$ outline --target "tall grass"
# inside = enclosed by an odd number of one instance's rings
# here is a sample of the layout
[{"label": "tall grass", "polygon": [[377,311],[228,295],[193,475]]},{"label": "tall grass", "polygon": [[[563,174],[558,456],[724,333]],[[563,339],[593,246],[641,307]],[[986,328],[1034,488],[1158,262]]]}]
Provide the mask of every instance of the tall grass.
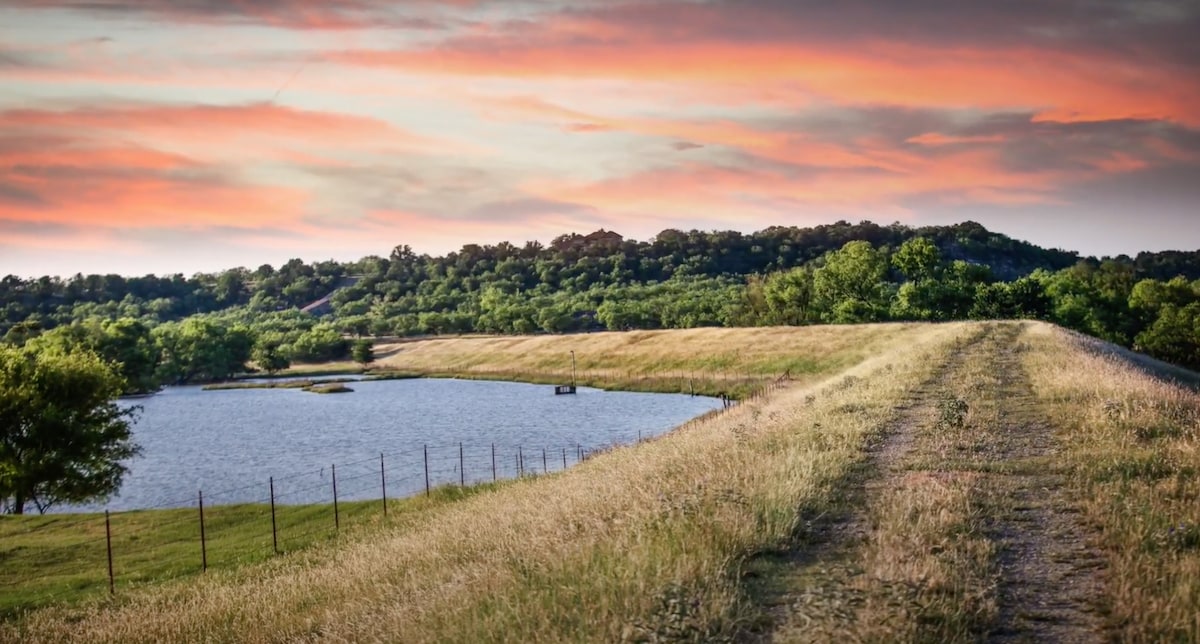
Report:
[{"label": "tall grass", "polygon": [[429,339],[379,347],[388,356],[380,360],[376,367],[439,373],[482,374],[505,371],[559,378],[571,376],[571,351],[575,354],[577,372],[582,376],[593,379],[597,384],[617,380],[673,379],[675,388],[690,379],[726,381],[777,376],[786,373],[805,381],[851,366],[879,351],[897,338],[923,327],[906,323],[854,326],[728,328],[590,333],[586,334]]},{"label": "tall grass", "polygon": [[[834,500],[834,487],[864,456],[864,442],[894,415],[894,402],[928,376],[967,325],[936,326],[906,325],[810,330],[701,330],[668,334],[592,334],[587,366],[619,368],[620,360],[636,360],[647,369],[662,364],[701,368],[709,351],[725,357],[738,350],[750,370],[780,371],[816,361],[805,373],[831,373],[844,364],[859,363],[834,377],[782,390],[653,441],[608,452],[562,474],[524,480],[430,511],[423,521],[373,531],[334,546],[320,547],[238,570],[213,572],[200,580],[145,589],[107,601],[42,610],[0,628],[0,639],[31,641],[264,641],[322,639],[338,641],[609,641],[675,638],[697,640],[746,634],[764,617],[743,593],[739,571],[753,553],[786,545],[801,525],[800,517],[823,513]],[[587,357],[579,336],[488,340],[486,347],[413,349],[402,366],[444,365],[456,355],[459,367],[481,364],[480,354],[504,352],[487,360],[549,366],[568,346]],[[644,342],[654,349],[634,358],[623,348]],[[852,403],[857,413],[839,412]]]},{"label": "tall grass", "polygon": [[1065,458],[1089,521],[1096,527],[1107,564],[1106,607],[1116,640],[1135,642],[1200,641],[1200,396],[1190,383],[1196,382],[1196,375],[1049,325],[1037,325],[1025,336],[1031,350],[1024,354],[1036,391],[1062,431]]}]

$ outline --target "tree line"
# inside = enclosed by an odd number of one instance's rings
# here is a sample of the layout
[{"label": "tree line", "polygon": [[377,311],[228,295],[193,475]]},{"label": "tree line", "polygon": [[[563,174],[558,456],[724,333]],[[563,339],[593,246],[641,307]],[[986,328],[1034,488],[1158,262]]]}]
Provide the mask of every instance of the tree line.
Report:
[{"label": "tree line", "polygon": [[[290,261],[277,269],[269,265],[191,276],[126,278],[112,275],[25,279],[8,276],[0,284],[0,333],[8,344],[35,347],[85,347],[118,366],[128,392],[149,392],[161,385],[227,379],[252,364],[272,372],[294,363],[349,358],[355,336],[407,336],[480,332],[502,334],[785,324],[1016,318],[1045,319],[1192,368],[1200,365],[1195,346],[1200,252],[1147,253],[1099,260],[1018,241],[973,223],[923,228],[840,223],[811,228],[775,227],[753,233],[666,230],[644,243],[609,232],[561,235],[550,243],[471,245],[443,256],[418,255],[407,246],[397,246],[388,257],[372,256],[346,263]],[[329,301],[310,314],[299,309],[327,295]]]}]

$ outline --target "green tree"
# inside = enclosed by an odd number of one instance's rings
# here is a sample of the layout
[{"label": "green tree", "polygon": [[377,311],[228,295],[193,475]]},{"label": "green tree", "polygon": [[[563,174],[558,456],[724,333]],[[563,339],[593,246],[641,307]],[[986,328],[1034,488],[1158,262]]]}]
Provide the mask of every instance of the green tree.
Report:
[{"label": "green tree", "polygon": [[916,237],[903,243],[897,251],[892,255],[892,263],[909,281],[929,280],[938,278],[943,264],[940,249],[931,241],[924,237]]},{"label": "green tree", "polygon": [[1152,325],[1137,336],[1134,349],[1148,353],[1154,357],[1193,369],[1200,369],[1200,303],[1193,303],[1183,307],[1170,304],[1165,305]]},{"label": "green tree", "polygon": [[375,358],[373,348],[373,342],[368,339],[360,339],[353,342],[351,349],[351,355],[353,360],[359,364],[366,365],[374,362]]},{"label": "green tree", "polygon": [[115,401],[124,387],[123,379],[99,356],[83,349],[70,352],[0,347],[0,499],[9,513],[22,514],[31,502],[40,513],[57,503],[80,503],[105,499],[116,492],[127,469],[122,462],[136,455],[140,449],[132,443],[130,427],[136,410],[120,408]]},{"label": "green tree", "polygon": [[128,318],[105,321],[101,326],[99,338],[94,348],[101,356],[118,365],[119,374],[126,380],[125,393],[146,393],[156,390],[160,384],[156,375],[160,354],[152,339],[150,328],[141,321]]},{"label": "green tree", "polygon": [[850,241],[839,250],[826,254],[824,265],[817,269],[813,276],[813,305],[822,320],[835,323],[871,322],[885,319],[891,286],[886,280],[889,263],[886,254],[865,241]]},{"label": "green tree", "polygon": [[246,362],[250,359],[254,344],[254,333],[247,327],[237,324],[228,327],[218,322],[206,318],[193,316],[179,323],[166,323],[155,328],[152,334],[162,353],[162,361],[159,368],[160,377],[166,382],[183,383],[227,379],[237,372],[246,370]]},{"label": "green tree", "polygon": [[252,359],[259,368],[271,374],[276,373],[290,366],[290,359],[286,353],[279,344],[258,342],[254,347],[252,351]]},{"label": "green tree", "polygon": [[349,350],[349,343],[331,324],[319,324],[302,334],[292,343],[292,359],[308,362],[320,362],[345,358]]},{"label": "green tree", "polygon": [[798,267],[789,271],[773,273],[767,277],[762,286],[763,297],[766,307],[766,316],[764,322],[768,324],[795,325],[805,324],[809,318],[814,286],[814,272],[806,267]]}]

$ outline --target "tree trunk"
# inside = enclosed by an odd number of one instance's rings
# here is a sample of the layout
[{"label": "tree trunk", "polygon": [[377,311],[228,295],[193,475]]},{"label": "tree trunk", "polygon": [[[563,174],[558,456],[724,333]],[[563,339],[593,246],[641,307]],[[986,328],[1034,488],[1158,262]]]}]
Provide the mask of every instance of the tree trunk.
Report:
[{"label": "tree trunk", "polygon": [[24,514],[24,507],[26,500],[24,493],[18,490],[14,495],[14,504],[12,510],[12,514],[16,515],[20,515]]}]

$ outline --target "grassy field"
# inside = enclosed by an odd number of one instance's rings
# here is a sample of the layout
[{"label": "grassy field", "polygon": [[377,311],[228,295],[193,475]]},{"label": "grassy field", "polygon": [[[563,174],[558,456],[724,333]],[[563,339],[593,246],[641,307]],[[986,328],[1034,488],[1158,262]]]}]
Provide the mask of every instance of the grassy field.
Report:
[{"label": "grassy field", "polygon": [[[106,526],[103,513],[23,516],[0,515],[0,617],[10,618],[29,608],[52,603],[73,603],[108,593]],[[116,590],[120,593],[167,580],[192,577],[201,572],[202,562],[197,508],[119,512],[110,516]],[[280,553],[294,553],[312,546],[346,539],[365,531],[405,524],[431,509],[496,487],[504,482],[465,488],[439,486],[432,495],[388,500],[388,516],[384,520],[381,501],[340,502],[337,531],[332,504],[276,506],[276,525]],[[208,570],[233,570],[274,556],[270,506],[263,503],[209,506],[205,513]]]},{"label": "grassy field", "polygon": [[[527,479],[420,506],[385,523],[365,517],[337,540],[318,540],[287,556],[218,564],[205,575],[182,573],[176,581],[130,586],[118,593],[44,608],[0,624],[0,641],[696,641],[757,639],[779,641],[1200,641],[1200,400],[1193,375],[1041,323],[958,324],[683,331],[418,341],[383,350],[382,366],[425,373],[505,377],[522,373],[554,378],[569,372],[569,350],[597,384],[646,375],[724,383],[791,372],[790,384],[656,440],[608,451],[560,474]],[[23,589],[41,570],[28,558],[8,579]],[[19,533],[38,519],[22,518],[0,528]]]},{"label": "grassy field", "polygon": [[571,352],[575,355],[575,373],[580,385],[611,389],[695,393],[740,398],[766,383],[787,374],[791,379],[804,383],[854,365],[891,344],[895,339],[918,329],[920,325],[890,325],[740,328],[706,328],[682,330],[617,332],[560,335],[439,338],[376,345],[376,369],[462,377],[489,378],[547,383],[568,383],[572,376]]}]

